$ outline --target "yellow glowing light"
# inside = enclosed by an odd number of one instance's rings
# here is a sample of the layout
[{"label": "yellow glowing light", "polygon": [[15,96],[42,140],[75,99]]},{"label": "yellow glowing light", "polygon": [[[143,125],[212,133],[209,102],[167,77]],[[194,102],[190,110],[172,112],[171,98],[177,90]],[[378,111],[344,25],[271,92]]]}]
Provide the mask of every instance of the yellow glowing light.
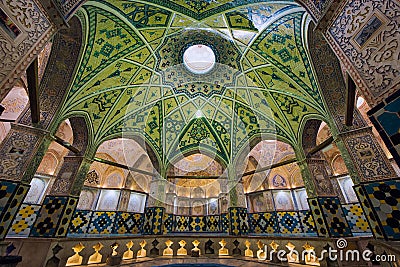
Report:
[{"label": "yellow glowing light", "polygon": [[167,240],[165,243],[166,247],[167,246],[164,250],[163,252],[163,256],[173,256],[173,250],[169,247],[174,243],[170,240]]},{"label": "yellow glowing light", "polygon": [[226,244],[227,244],[225,240],[223,239],[218,243],[221,245],[221,249],[219,249],[219,256],[228,256],[229,254],[229,252],[227,248],[225,248]]}]

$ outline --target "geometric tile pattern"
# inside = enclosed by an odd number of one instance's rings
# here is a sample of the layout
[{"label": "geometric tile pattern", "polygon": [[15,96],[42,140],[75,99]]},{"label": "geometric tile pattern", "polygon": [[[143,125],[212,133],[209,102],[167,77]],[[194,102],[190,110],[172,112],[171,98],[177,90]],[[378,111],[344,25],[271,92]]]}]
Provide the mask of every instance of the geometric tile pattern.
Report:
[{"label": "geometric tile pattern", "polygon": [[341,237],[352,236],[351,230],[341,208],[340,201],[338,197],[319,197],[318,200],[323,213],[324,218],[330,234],[333,237]]},{"label": "geometric tile pattern", "polygon": [[0,188],[0,215],[1,213],[5,207],[8,201],[11,197],[15,190],[18,184],[3,180],[0,180],[1,183]]},{"label": "geometric tile pattern", "polygon": [[116,220],[117,214],[116,212],[97,211],[93,213],[91,221],[88,230],[88,234],[110,234],[113,232],[113,228]]},{"label": "geometric tile pattern", "polygon": [[382,239],[384,239],[384,237],[382,229],[378,222],[378,217],[375,213],[368,199],[367,195],[363,186],[361,185],[354,185],[354,190],[359,200],[359,202],[363,210],[370,227],[375,238]]},{"label": "geometric tile pattern", "polygon": [[183,216],[179,215],[175,216],[168,214],[164,216],[164,222],[163,220],[164,228],[164,233],[179,232],[220,232],[220,220],[221,222],[220,216],[216,215],[204,216]]},{"label": "geometric tile pattern", "polygon": [[190,216],[189,219],[189,231],[192,232],[206,232],[207,230],[206,217],[202,216]]},{"label": "geometric tile pattern", "polygon": [[142,232],[146,235],[156,235],[161,234],[163,229],[162,228],[163,226],[162,221],[164,212],[164,208],[160,207],[146,207],[144,213],[144,222]]},{"label": "geometric tile pattern", "polygon": [[225,214],[221,214],[221,231],[225,233],[229,233],[229,213],[223,213]]},{"label": "geometric tile pattern", "polygon": [[78,202],[78,198],[74,197],[68,197],[66,206],[63,212],[62,216],[59,220],[59,222],[56,231],[55,237],[65,237],[67,234],[70,222],[71,222],[74,212]]},{"label": "geometric tile pattern", "polygon": [[313,219],[311,211],[307,210],[302,211],[295,211],[275,212],[277,211],[269,212],[264,212],[248,214],[250,227],[250,233],[259,234],[263,234],[270,235],[279,233],[283,235],[291,235],[295,234],[304,235],[314,235],[317,233]]},{"label": "geometric tile pattern", "polygon": [[205,217],[206,219],[206,231],[209,232],[220,232],[220,222],[221,220],[219,215],[210,215]]},{"label": "geometric tile pattern", "polygon": [[41,206],[40,205],[28,204],[22,204],[20,209],[15,218],[10,229],[9,228],[8,236],[16,236],[25,237],[29,236],[30,231],[37,217],[38,213],[39,210]]},{"label": "geometric tile pattern", "polygon": [[342,208],[351,229],[352,233],[364,233],[368,235],[371,235],[371,231],[368,222],[365,217],[365,215],[359,203],[352,203],[354,204],[350,204],[342,205]]},{"label": "geometric tile pattern", "polygon": [[257,213],[249,214],[249,217],[251,232],[258,234],[270,234],[277,233],[278,231],[278,226],[276,218],[276,212],[265,212],[261,213]]},{"label": "geometric tile pattern", "polygon": [[400,165],[400,100],[400,91],[397,91],[385,100],[386,105],[378,105],[367,113],[371,121],[376,128],[392,155],[397,164]]},{"label": "geometric tile pattern", "polygon": [[309,198],[308,200],[311,213],[312,214],[314,223],[317,230],[318,236],[323,237],[329,237],[329,233],[327,229],[325,220],[324,219],[324,214],[323,214],[320,206],[319,205],[318,198]]},{"label": "geometric tile pattern", "polygon": [[76,210],[72,218],[68,231],[69,234],[86,234],[88,230],[89,225],[93,212],[88,210]]},{"label": "geometric tile pattern", "polygon": [[247,215],[247,210],[246,208],[236,207],[231,207],[230,209],[229,207],[230,222],[230,226],[229,233],[232,235],[243,235],[248,234],[249,230],[249,225]]},{"label": "geometric tile pattern", "polygon": [[[164,165],[167,158],[177,152],[178,143],[181,151],[192,151],[206,135],[210,140],[202,145],[212,148],[217,148],[223,161],[227,162],[234,159],[240,150],[256,133],[276,131],[269,123],[259,123],[269,121],[264,115],[268,106],[272,109],[277,127],[276,134],[288,140],[296,140],[304,115],[326,115],[306,51],[306,44],[300,41],[306,27],[302,22],[305,12],[295,8],[297,4],[271,4],[271,9],[259,8],[255,6],[251,9],[246,8],[234,14],[225,9],[214,9],[214,1],[181,1],[177,2],[153,0],[158,3],[163,2],[168,8],[156,8],[145,5],[144,11],[139,11],[141,4],[131,0],[132,4],[116,1],[107,1],[107,8],[88,3],[80,10],[87,16],[87,45],[82,53],[80,64],[60,114],[73,114],[83,110],[89,114],[94,132],[100,132],[99,139],[120,133],[126,124],[130,125],[130,130],[141,133],[152,146]],[[176,79],[177,86],[167,84],[169,88],[164,91],[161,86],[148,87],[155,92],[150,94],[138,84],[155,85],[170,79],[166,74],[177,62],[182,63],[180,54],[192,41],[212,42],[211,48],[215,50],[218,62],[231,68],[221,73],[224,81],[199,85],[187,80]],[[229,24],[220,20],[221,33],[231,32],[231,27],[245,31],[228,42],[224,37],[217,34],[218,43],[209,40],[215,33],[198,33],[206,31],[196,31],[186,39],[180,31],[192,25],[191,19],[180,19],[181,15],[172,13],[170,7],[184,4],[198,7],[190,12],[197,18],[198,10],[207,6],[213,11],[202,13],[206,18],[213,13],[229,12]],[[248,79],[234,79],[237,70],[241,71],[242,67],[248,70]],[[126,117],[120,112],[126,105],[126,99],[130,100],[132,114]],[[205,86],[197,100],[193,102],[192,83],[196,88]],[[257,27],[240,23],[248,18],[248,14],[260,23]],[[234,229],[238,234],[247,232],[246,218],[242,216],[241,229]],[[243,97],[234,90],[226,90],[225,82],[241,89]],[[177,39],[176,49],[163,48],[172,39]],[[195,109],[201,110],[206,116],[192,120]],[[243,43],[252,45],[242,53],[239,49]],[[274,16],[273,12],[285,9],[284,16]],[[152,232],[149,223],[144,230],[147,234]],[[213,78],[215,71],[201,77]],[[192,139],[191,134],[198,132],[204,133]],[[257,40],[242,40],[254,35]],[[231,1],[224,0],[224,6],[229,7]],[[246,1],[238,0],[234,2],[248,5]],[[182,122],[191,127],[181,127],[178,122]],[[152,120],[142,119],[151,113]],[[254,29],[260,29],[260,34],[255,34]],[[173,35],[170,26],[177,30]],[[159,76],[154,72],[163,69]],[[207,23],[215,24],[211,18]],[[227,50],[225,44],[233,47]],[[153,24],[148,30],[147,23]],[[212,87],[218,89],[207,92]],[[186,92],[184,97],[180,97],[182,92]]]},{"label": "geometric tile pattern", "polygon": [[178,232],[188,232],[189,230],[189,216],[175,216],[175,231]]},{"label": "geometric tile pattern", "polygon": [[44,200],[43,204],[39,212],[39,214],[34,226],[32,229],[30,236],[39,237],[54,237],[56,233],[56,230],[61,219],[68,201],[68,197],[56,196],[46,196]]},{"label": "geometric tile pattern", "polygon": [[299,218],[300,218],[304,234],[305,233],[317,233],[316,226],[315,228],[315,223],[312,216],[312,212],[309,210],[302,210],[304,211],[299,211]]},{"label": "geometric tile pattern", "polygon": [[8,230],[12,223],[15,215],[16,215],[27,193],[30,186],[22,184],[18,184],[3,180],[0,180],[1,184],[0,185],[0,237],[1,240],[7,233],[6,231]]},{"label": "geometric tile pattern", "polygon": [[174,230],[174,215],[172,214],[164,214],[163,223],[163,234],[167,234],[173,232]]},{"label": "geometric tile pattern", "polygon": [[400,180],[386,180],[388,181],[372,182],[374,183],[364,184],[365,191],[375,213],[378,216],[379,222],[383,229],[384,234],[386,239],[395,240],[400,240]]},{"label": "geometric tile pattern", "polygon": [[114,228],[113,234],[140,234],[141,232],[143,220],[143,215],[139,213],[118,212],[117,215],[117,221]]},{"label": "geometric tile pattern", "polygon": [[283,234],[301,234],[302,232],[299,216],[296,212],[277,212],[277,219],[279,226],[279,232]]}]

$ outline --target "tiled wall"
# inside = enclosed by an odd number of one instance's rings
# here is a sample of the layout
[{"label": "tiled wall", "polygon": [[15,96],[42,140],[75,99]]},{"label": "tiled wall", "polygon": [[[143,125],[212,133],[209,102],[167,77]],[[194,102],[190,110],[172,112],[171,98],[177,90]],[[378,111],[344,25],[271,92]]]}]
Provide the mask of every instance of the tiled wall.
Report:
[{"label": "tiled wall", "polygon": [[137,213],[126,212],[104,211],[97,211],[77,210],[74,215],[69,228],[69,235],[90,235],[117,234],[121,235],[140,234],[142,233],[142,227],[144,218],[143,214]]},{"label": "tiled wall", "polygon": [[277,212],[266,212],[249,214],[250,233],[258,234],[273,235],[279,234],[284,235],[315,235],[317,234],[314,221],[313,220],[310,211],[283,211]]},{"label": "tiled wall", "polygon": [[373,209],[386,239],[391,240],[400,240],[400,180],[396,179],[397,180],[391,180],[375,182],[363,185],[367,196],[370,202],[370,205]]},{"label": "tiled wall", "polygon": [[373,124],[378,131],[382,138],[392,155],[397,164],[400,165],[400,90],[391,96],[385,99],[384,103],[382,103],[371,109],[368,113],[370,119]]},{"label": "tiled wall", "polygon": [[[146,218],[145,214],[128,212],[100,211],[76,210],[74,214],[68,230],[68,236],[73,236],[82,235],[87,236],[110,235],[140,235],[159,234],[154,232],[154,229],[162,229],[162,234],[184,233],[219,233],[230,234],[231,223],[229,214],[214,215],[206,216],[186,216],[167,214],[162,214],[155,209],[148,213],[147,223],[145,223]],[[255,213],[249,214],[247,219],[249,229],[247,234],[266,235],[318,235],[315,224],[310,210],[304,211],[287,211]],[[14,221],[12,228],[8,231],[8,236],[28,237],[30,233],[38,214],[41,205],[23,204]],[[343,211],[353,234],[359,235],[366,234],[370,234],[369,226],[361,207],[359,203],[342,205]],[[157,227],[161,222],[161,228]]]},{"label": "tiled wall", "polygon": [[356,204],[350,204],[342,205],[342,208],[347,220],[353,234],[353,235],[356,234],[371,233],[370,227],[363,211],[360,204],[358,203],[354,203]]},{"label": "tiled wall", "polygon": [[13,237],[11,236],[16,236],[25,237],[29,236],[31,229],[36,220],[39,210],[41,206],[40,205],[26,204],[22,204],[20,209],[18,213],[17,213],[12,225],[8,232],[8,236]]}]

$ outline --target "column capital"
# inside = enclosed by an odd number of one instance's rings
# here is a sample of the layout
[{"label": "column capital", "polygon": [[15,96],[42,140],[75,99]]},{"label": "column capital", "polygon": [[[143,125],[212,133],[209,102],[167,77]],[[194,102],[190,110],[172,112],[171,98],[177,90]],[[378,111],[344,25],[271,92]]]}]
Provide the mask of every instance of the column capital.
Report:
[{"label": "column capital", "polygon": [[[373,134],[372,127],[364,127],[349,131],[340,133],[335,141],[339,148],[345,149],[349,155],[347,165],[352,164],[354,165],[354,172],[356,172],[358,180],[354,183],[396,178],[397,176],[395,171]],[[348,167],[349,171],[352,169]],[[352,175],[354,181],[354,175]]]}]

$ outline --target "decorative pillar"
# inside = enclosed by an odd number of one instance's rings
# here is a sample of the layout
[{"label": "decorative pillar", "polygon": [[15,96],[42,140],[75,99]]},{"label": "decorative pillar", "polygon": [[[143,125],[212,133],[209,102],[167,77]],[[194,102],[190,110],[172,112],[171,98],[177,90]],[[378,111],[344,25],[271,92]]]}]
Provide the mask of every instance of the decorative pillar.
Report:
[{"label": "decorative pillar", "polygon": [[175,205],[175,200],[177,196],[176,192],[176,188],[175,184],[171,184],[173,183],[169,184],[165,191],[166,192],[165,205],[165,209],[166,213],[171,214],[175,213],[174,212]]},{"label": "decorative pillar", "polygon": [[163,217],[165,210],[165,206],[166,194],[165,190],[166,188],[167,180],[159,176],[154,176],[150,184],[150,191],[149,196],[146,207],[144,213],[144,222],[142,230],[142,233],[148,235],[155,235],[162,234],[163,228]]},{"label": "decorative pillar", "polygon": [[[343,104],[347,91],[337,54],[333,51],[320,31],[314,31],[311,25],[308,32],[310,54],[320,86],[320,90],[325,99],[327,108],[333,120],[331,125],[332,134],[345,162],[350,175],[355,185],[355,190],[374,235],[378,238],[400,240],[399,215],[400,206],[399,181],[392,167],[372,133],[371,129],[364,120],[356,108],[351,126],[346,126],[344,122],[346,108]],[[392,121],[386,124],[392,126],[397,120],[398,116],[394,116],[396,111],[392,109],[386,121]],[[370,115],[380,108],[374,108]],[[397,222],[392,219],[397,217]]]},{"label": "decorative pillar", "polygon": [[11,129],[4,141],[0,145],[0,154],[2,158],[0,165],[0,239],[4,239],[6,234],[30,187],[30,183],[47,149],[51,142],[47,131],[29,126],[18,124],[11,124]]},{"label": "decorative pillar", "polygon": [[246,235],[249,231],[249,227],[246,204],[246,198],[244,192],[244,188],[240,178],[240,181],[239,181],[234,167],[230,165],[227,167],[228,175],[228,182],[229,198],[230,205],[229,208],[229,216],[230,226],[229,233],[236,236],[241,235]]},{"label": "decorative pillar", "polygon": [[229,228],[230,230],[229,209],[230,204],[229,202],[228,187],[228,183],[226,178],[221,177],[218,181],[220,186],[220,192],[218,196],[219,202],[219,206],[221,217],[221,231],[225,233],[229,233],[230,232]]},{"label": "decorative pillar", "polygon": [[90,167],[92,161],[82,156],[66,156],[52,188],[49,195],[45,197],[43,204],[40,210],[36,221],[32,229],[30,236],[37,237],[66,237],[68,228],[79,199],[79,195],[84,184],[85,179]]},{"label": "decorative pillar", "polygon": [[327,172],[325,164],[325,160],[319,159],[312,159],[308,158],[299,162],[299,166],[301,170],[308,196],[308,201],[319,237],[341,237],[352,236],[351,230],[346,219],[341,207],[339,198],[338,198]]},{"label": "decorative pillar", "polygon": [[366,127],[351,131],[340,133],[336,141],[338,147],[344,154],[348,154],[348,160],[346,163],[353,173],[352,178],[355,184],[354,188],[372,231],[375,237],[390,240],[400,240],[400,180],[397,176],[392,166],[374,136],[371,127]]}]

